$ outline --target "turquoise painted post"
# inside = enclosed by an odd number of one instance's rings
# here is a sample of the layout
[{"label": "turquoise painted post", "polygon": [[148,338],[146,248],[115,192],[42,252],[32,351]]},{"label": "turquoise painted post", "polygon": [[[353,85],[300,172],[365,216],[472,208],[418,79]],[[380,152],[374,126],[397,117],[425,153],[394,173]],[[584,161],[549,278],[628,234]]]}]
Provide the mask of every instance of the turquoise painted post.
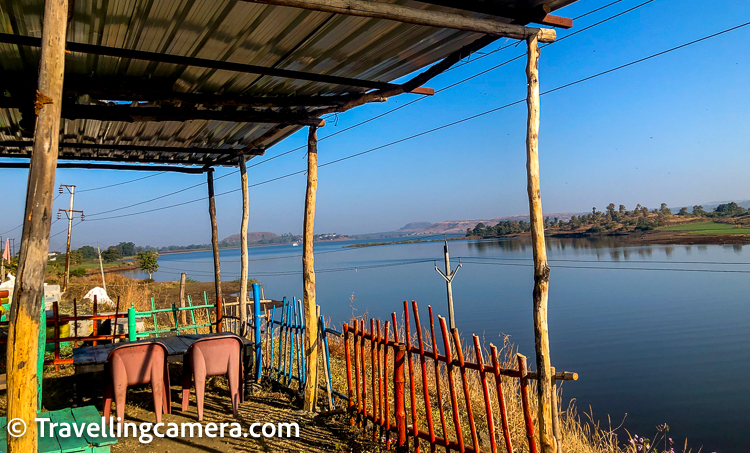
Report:
[{"label": "turquoise painted post", "polygon": [[273,306],[271,312],[271,319],[269,323],[268,322],[268,327],[270,330],[268,337],[270,338],[270,345],[269,349],[270,353],[269,360],[270,371],[274,371],[274,334],[275,328],[274,330],[275,314],[275,306]]},{"label": "turquoise painted post", "polygon": [[[327,370],[328,380],[327,384],[329,388],[329,392],[332,395],[333,389],[332,387],[331,364],[330,360],[329,347],[326,330],[324,317],[321,315],[319,319],[320,325],[319,331],[322,338],[324,351],[326,359],[325,362]],[[333,396],[331,396],[331,400],[335,403]]]},{"label": "turquoise painted post", "polygon": [[254,325],[256,369],[256,379],[260,381],[262,372],[262,351],[261,336],[260,295],[259,283],[253,283],[252,286],[253,291],[254,313]]},{"label": "turquoise painted post", "polygon": [[133,342],[137,340],[136,319],[136,313],[135,309],[132,304],[128,311],[128,333],[129,341]]},{"label": "turquoise painted post", "polygon": [[279,352],[279,367],[277,377],[278,380],[280,380],[286,366],[286,331],[285,326],[286,318],[287,300],[285,296],[282,300],[282,307],[280,319]]},{"label": "turquoise painted post", "polygon": [[41,411],[42,407],[42,388],[43,372],[46,344],[46,314],[44,296],[42,298],[42,307],[40,319],[38,346],[37,371],[37,379],[38,411]]},{"label": "turquoise painted post", "polygon": [[294,303],[290,303],[289,312],[289,316],[288,320],[290,344],[289,361],[288,369],[287,374],[287,383],[291,383],[291,379],[293,375],[293,365],[294,349],[296,338],[293,326],[294,308]]},{"label": "turquoise painted post", "polygon": [[304,310],[302,304],[302,300],[297,301],[299,305],[300,321],[300,354],[301,358],[300,377],[301,384],[304,390],[306,383],[306,365],[305,348],[304,350],[306,332],[305,331],[305,322]]}]

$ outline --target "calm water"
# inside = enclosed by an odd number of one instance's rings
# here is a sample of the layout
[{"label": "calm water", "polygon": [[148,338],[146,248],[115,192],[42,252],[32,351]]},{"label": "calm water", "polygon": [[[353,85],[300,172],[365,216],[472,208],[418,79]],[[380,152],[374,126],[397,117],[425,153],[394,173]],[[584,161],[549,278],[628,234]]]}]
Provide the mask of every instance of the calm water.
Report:
[{"label": "calm water", "polygon": [[[591,406],[596,417],[605,420],[608,413],[616,426],[627,413],[624,428],[641,436],[652,437],[655,425],[666,422],[672,427],[671,435],[679,445],[688,437],[691,446],[719,452],[750,451],[750,380],[750,246],[667,246],[627,247],[614,240],[549,239],[551,274],[549,316],[552,361],[558,370],[577,371],[581,379],[564,384],[565,399],[575,398],[581,413]],[[316,244],[317,295],[323,312],[339,325],[353,313],[385,318],[393,311],[401,313],[403,300],[417,300],[425,312],[429,303],[444,317],[447,311],[444,280],[434,271],[432,259],[442,260],[442,243],[427,243],[343,249],[348,242]],[[503,344],[499,333],[505,333],[533,361],[532,287],[531,246],[525,240],[454,241],[450,243],[452,261],[463,256],[463,266],[453,283],[457,326],[464,333],[484,334],[487,341]],[[280,246],[250,249],[250,276],[262,280],[268,297],[302,296],[300,247]],[[212,281],[212,263],[210,251],[161,256],[156,280],[177,280],[181,271],[198,281]],[[222,275],[227,281],[239,275],[239,250],[222,250]]]}]

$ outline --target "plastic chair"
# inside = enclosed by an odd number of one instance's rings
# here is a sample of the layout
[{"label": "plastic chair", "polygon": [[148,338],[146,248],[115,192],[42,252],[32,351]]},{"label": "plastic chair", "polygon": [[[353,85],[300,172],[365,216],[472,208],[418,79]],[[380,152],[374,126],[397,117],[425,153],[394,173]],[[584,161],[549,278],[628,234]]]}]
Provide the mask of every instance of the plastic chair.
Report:
[{"label": "plastic chair", "polygon": [[242,390],[242,349],[244,345],[242,339],[236,335],[223,335],[203,338],[196,341],[187,349],[183,362],[182,401],[182,411],[184,412],[188,410],[191,384],[191,378],[194,377],[197,403],[198,421],[203,421],[203,408],[206,376],[227,375],[229,383],[233,414],[238,416],[238,404],[244,401],[244,396]]},{"label": "plastic chair", "polygon": [[128,386],[151,383],[152,392],[157,423],[161,423],[162,413],[170,414],[171,396],[167,361],[168,351],[163,344],[155,343],[140,343],[126,344],[117,347],[110,352],[107,358],[106,367],[110,377],[104,392],[104,420],[109,421],[112,399],[116,404],[116,412],[120,422],[124,421],[124,414],[126,402],[126,395]]}]

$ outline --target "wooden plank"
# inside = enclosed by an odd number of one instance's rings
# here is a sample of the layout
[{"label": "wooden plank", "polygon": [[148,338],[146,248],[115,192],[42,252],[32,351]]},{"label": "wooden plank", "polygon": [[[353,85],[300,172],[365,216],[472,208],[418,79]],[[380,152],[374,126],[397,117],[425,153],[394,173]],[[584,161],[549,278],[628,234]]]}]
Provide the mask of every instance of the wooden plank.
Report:
[{"label": "wooden plank", "polygon": [[[94,406],[86,406],[72,409],[72,415],[78,424],[83,424],[81,423],[101,425],[102,417]],[[100,446],[111,445],[117,443],[117,438],[109,435],[109,429],[108,425],[104,425],[108,428],[99,436],[89,436],[87,431],[84,435],[88,443],[95,446]]]},{"label": "wooden plank", "polygon": [[556,37],[556,30],[531,28],[520,25],[510,24],[491,19],[483,19],[450,13],[419,9],[388,3],[363,0],[244,0],[249,2],[291,7],[337,14],[374,18],[434,27],[462,30],[515,39],[525,39],[531,35],[538,36],[540,42],[553,42]]},{"label": "wooden plank", "polygon": [[530,36],[527,40],[527,103],[528,111],[526,149],[527,153],[527,182],[534,266],[533,310],[534,322],[536,365],[539,374],[538,395],[538,412],[539,434],[542,453],[555,453],[557,449],[553,433],[552,418],[552,397],[550,367],[551,363],[550,358],[547,313],[550,269],[547,261],[540,187],[539,153],[538,140],[540,121],[539,65],[540,54],[539,41],[536,36]]},{"label": "wooden plank", "polygon": [[[56,436],[51,436],[49,423],[45,423],[45,436],[41,438],[41,430],[38,439],[38,443],[39,453],[56,453],[61,451],[61,447],[59,442]],[[51,416],[49,412],[43,413],[38,413],[36,418],[43,418],[51,420]]]},{"label": "wooden plank", "polygon": [[304,320],[306,329],[305,336],[305,356],[306,370],[300,370],[300,376],[305,372],[305,382],[311,383],[309,391],[304,392],[304,410],[311,412],[315,410],[317,398],[318,378],[318,324],[316,302],[316,284],[314,268],[314,257],[313,248],[315,209],[316,205],[318,156],[316,127],[312,126],[309,129],[307,155],[308,159],[307,180],[303,230],[303,278]]},{"label": "wooden plank", "polygon": [[7,417],[0,417],[0,453],[7,453]]},{"label": "wooden plank", "polygon": [[[71,436],[67,437],[57,436],[60,447],[60,452],[62,453],[79,452],[88,448],[90,443],[84,438],[77,437],[73,431],[73,425],[76,421],[72,414],[71,409],[68,408],[50,413],[51,421],[55,423],[64,423],[71,427]],[[56,433],[60,427],[56,427]],[[97,425],[101,423],[100,420]]]},{"label": "wooden plank", "polygon": [[[37,93],[34,111],[37,115],[34,133],[34,142],[28,179],[21,243],[7,343],[7,370],[9,379],[7,385],[7,414],[10,419],[32,420],[36,417],[40,397],[37,386],[38,375],[37,366],[39,341],[40,319],[43,307],[44,283],[49,247],[52,204],[55,188],[55,177],[58,152],[62,90],[65,62],[65,37],[67,24],[68,0],[45,0],[40,43],[41,47]],[[12,453],[37,453],[37,426],[30,422],[25,436],[7,438],[8,451]]]}]

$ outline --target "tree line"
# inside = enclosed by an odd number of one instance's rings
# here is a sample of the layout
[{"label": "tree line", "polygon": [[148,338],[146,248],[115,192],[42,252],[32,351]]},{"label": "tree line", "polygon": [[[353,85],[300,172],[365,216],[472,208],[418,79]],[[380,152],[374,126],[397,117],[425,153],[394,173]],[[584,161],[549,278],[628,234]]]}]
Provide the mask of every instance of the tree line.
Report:
[{"label": "tree line", "polygon": [[[589,233],[605,233],[643,231],[647,231],[666,224],[667,219],[674,215],[666,203],[661,203],[659,208],[650,209],[639,204],[632,210],[628,210],[625,205],[610,203],[603,212],[594,207],[589,214],[574,215],[567,221],[556,218],[545,217],[544,222],[545,230],[572,231],[577,231]],[[681,207],[676,215],[683,218],[700,217],[715,219],[746,216],[750,215],[749,211],[734,202],[720,204],[711,211],[706,211],[702,205],[694,205],[691,210],[687,207]],[[473,229],[467,229],[466,235],[488,237],[516,234],[530,231],[530,223],[522,220],[514,221],[501,221],[495,226],[486,225],[482,223],[477,224]]]}]

